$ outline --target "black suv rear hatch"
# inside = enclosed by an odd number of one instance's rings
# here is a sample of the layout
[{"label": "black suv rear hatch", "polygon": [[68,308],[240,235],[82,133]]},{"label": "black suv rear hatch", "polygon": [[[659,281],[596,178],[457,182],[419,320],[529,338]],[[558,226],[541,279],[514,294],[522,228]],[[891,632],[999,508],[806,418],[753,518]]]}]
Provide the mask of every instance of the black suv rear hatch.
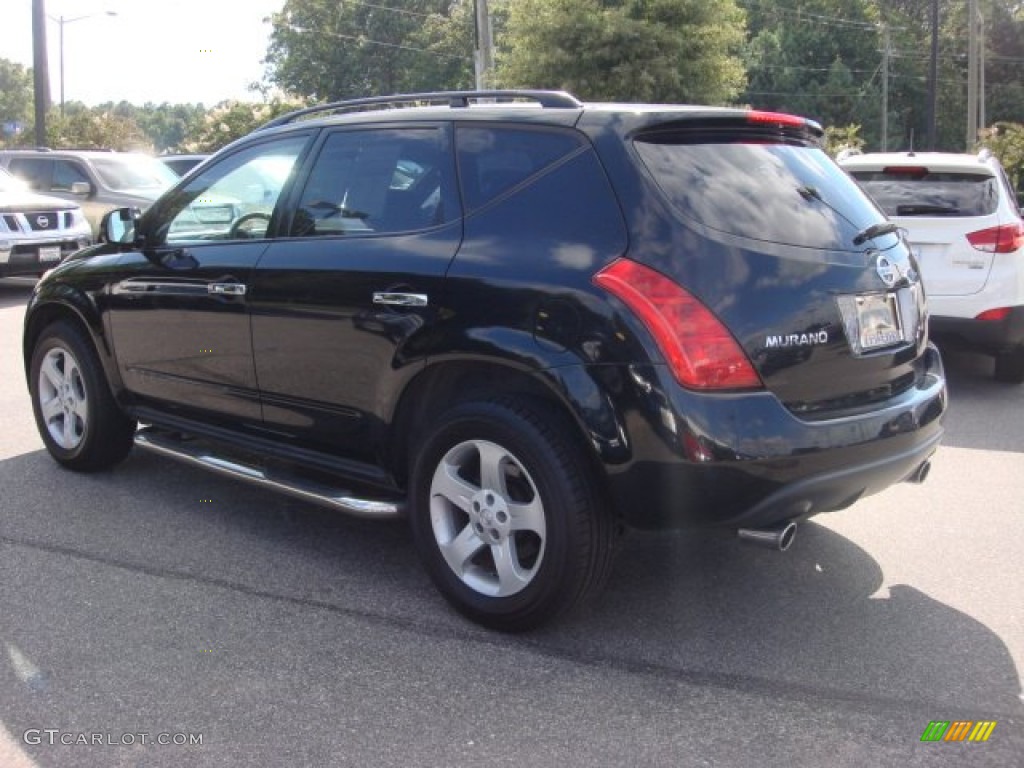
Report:
[{"label": "black suv rear hatch", "polygon": [[630,256],[672,278],[701,301],[724,323],[746,352],[765,385],[794,411],[804,416],[822,418],[888,398],[914,384],[926,340],[920,286],[908,248],[875,205],[819,147],[820,130],[815,124],[790,116],[754,112],[727,111],[682,116],[676,113],[648,114],[623,137],[632,148],[632,162],[639,170],[642,206],[628,212],[633,236]]}]

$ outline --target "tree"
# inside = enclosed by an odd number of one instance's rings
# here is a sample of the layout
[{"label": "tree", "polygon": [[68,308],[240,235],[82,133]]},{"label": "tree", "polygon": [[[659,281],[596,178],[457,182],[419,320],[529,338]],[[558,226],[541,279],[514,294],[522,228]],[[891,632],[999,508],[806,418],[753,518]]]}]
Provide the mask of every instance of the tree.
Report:
[{"label": "tree", "polygon": [[860,135],[861,126],[856,124],[850,124],[845,126],[829,126],[825,128],[824,149],[830,156],[835,157],[845,150],[860,151],[866,142]]},{"label": "tree", "polygon": [[861,124],[869,141],[877,141],[880,120],[881,86],[879,77],[881,58],[879,51],[882,41],[878,26],[877,10],[869,0],[810,0],[796,4],[779,5],[771,0],[746,0],[742,3],[748,12],[749,34],[745,57],[749,72],[748,87],[743,99],[752,106],[806,115],[826,125]]},{"label": "tree", "polygon": [[268,103],[256,103],[233,101],[222,102],[208,112],[203,118],[198,127],[178,148],[184,151],[198,153],[213,152],[246,135],[275,117],[305,106],[301,103],[276,100]]},{"label": "tree", "polygon": [[26,126],[32,124],[33,86],[32,71],[15,62],[0,58],[0,141],[10,135],[12,139],[16,131],[1,130],[8,125],[17,125]]},{"label": "tree", "polygon": [[999,122],[981,132],[980,145],[990,149],[1003,166],[1015,189],[1019,191],[1024,191],[1024,124],[1019,123]]},{"label": "tree", "polygon": [[408,0],[399,7],[380,3],[348,2],[340,3],[335,0],[287,0],[281,12],[271,15],[272,33],[266,59],[266,80],[295,95],[317,101],[327,101],[416,90],[437,90],[463,87],[472,82],[472,0]]},{"label": "tree", "polygon": [[509,0],[509,15],[502,39],[498,41],[498,78],[504,87],[563,88],[589,100],[726,103],[737,97],[744,83],[743,65],[739,57],[744,31],[744,16],[733,0]]},{"label": "tree", "polygon": [[79,102],[68,102],[65,106],[63,115],[57,110],[51,110],[46,119],[46,131],[47,145],[54,148],[107,149],[122,151],[152,151],[152,144],[132,118],[116,114],[111,110],[100,107],[90,108]]}]

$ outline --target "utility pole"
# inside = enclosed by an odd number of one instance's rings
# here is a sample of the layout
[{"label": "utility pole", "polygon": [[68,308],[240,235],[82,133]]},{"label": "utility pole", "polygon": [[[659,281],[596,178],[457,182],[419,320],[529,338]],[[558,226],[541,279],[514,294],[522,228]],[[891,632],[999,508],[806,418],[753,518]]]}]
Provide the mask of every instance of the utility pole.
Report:
[{"label": "utility pole", "polygon": [[493,38],[491,21],[487,3],[487,0],[474,0],[476,36],[476,49],[474,53],[475,85],[477,90],[484,90],[491,86],[494,62],[493,57]]},{"label": "utility pole", "polygon": [[46,17],[44,0],[33,0],[32,7],[34,105],[35,127],[35,146],[46,146],[46,116],[50,106],[50,95],[46,33]]},{"label": "utility pole", "polygon": [[931,41],[930,62],[928,84],[928,118],[927,149],[934,151],[937,145],[937,93],[938,71],[938,35],[939,17],[938,0],[931,0]]},{"label": "utility pole", "polygon": [[978,126],[979,130],[984,129],[986,125],[985,70],[986,62],[986,56],[985,33],[983,10],[979,7],[977,20],[978,26],[979,76],[978,105]]},{"label": "utility pole", "polygon": [[977,139],[978,129],[978,48],[976,19],[977,9],[977,0],[968,0],[967,7],[968,21],[968,61],[967,106],[966,151],[970,151]]},{"label": "utility pole", "polygon": [[881,127],[881,150],[884,152],[888,150],[888,124],[889,64],[891,52],[890,31],[888,25],[882,23],[883,42],[882,79],[882,104]]}]

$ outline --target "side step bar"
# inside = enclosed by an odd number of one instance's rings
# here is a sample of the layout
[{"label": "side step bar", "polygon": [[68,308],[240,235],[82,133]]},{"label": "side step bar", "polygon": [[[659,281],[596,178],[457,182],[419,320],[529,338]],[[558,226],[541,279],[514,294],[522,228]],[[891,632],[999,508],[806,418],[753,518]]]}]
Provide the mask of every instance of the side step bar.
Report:
[{"label": "side step bar", "polygon": [[272,473],[266,468],[249,465],[236,459],[218,456],[202,441],[184,441],[155,428],[139,429],[134,438],[135,445],[145,450],[172,458],[301,499],[329,507],[359,517],[377,519],[400,518],[404,512],[401,502],[358,498],[339,488],[335,488],[302,478]]}]

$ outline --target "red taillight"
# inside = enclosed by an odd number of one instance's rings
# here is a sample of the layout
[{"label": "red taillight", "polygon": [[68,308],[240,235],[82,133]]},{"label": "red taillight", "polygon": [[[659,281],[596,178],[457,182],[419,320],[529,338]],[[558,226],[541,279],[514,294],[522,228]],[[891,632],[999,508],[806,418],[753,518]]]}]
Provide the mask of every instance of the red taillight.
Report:
[{"label": "red taillight", "polygon": [[697,389],[736,389],[761,387],[761,381],[742,349],[722,323],[697,299],[664,275],[640,264],[626,259],[619,259],[595,275],[594,282],[620,299],[636,313],[653,336],[677,380],[684,386]]},{"label": "red taillight", "polygon": [[770,124],[802,128],[806,127],[809,121],[804,118],[789,114],[767,111],[753,110],[746,113],[746,118],[749,122],[765,124]]},{"label": "red taillight", "polygon": [[1024,222],[1018,222],[998,226],[968,234],[966,238],[975,249],[991,253],[1011,253],[1024,247]]},{"label": "red taillight", "polygon": [[1005,319],[1009,316],[1011,311],[1009,307],[1004,307],[987,310],[976,316],[975,320],[982,321],[1001,321]]}]

